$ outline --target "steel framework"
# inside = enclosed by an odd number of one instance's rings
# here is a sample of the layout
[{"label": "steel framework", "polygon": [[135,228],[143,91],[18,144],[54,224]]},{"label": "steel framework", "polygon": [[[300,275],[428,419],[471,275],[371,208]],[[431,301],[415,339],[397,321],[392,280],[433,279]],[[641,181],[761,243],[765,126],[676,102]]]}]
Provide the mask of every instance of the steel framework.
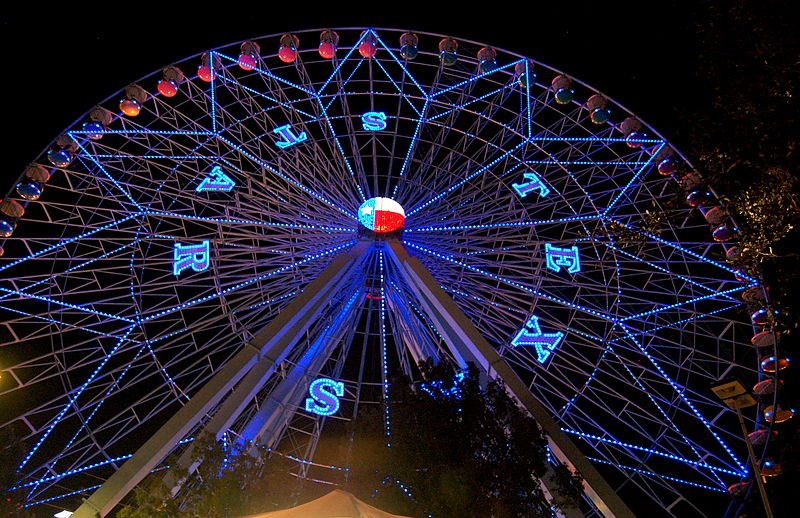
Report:
[{"label": "steel framework", "polygon": [[[553,446],[589,475],[585,515],[624,515],[633,501],[669,516],[717,516],[728,501],[727,486],[748,475],[747,454],[735,414],[711,393],[709,384],[733,372],[756,381],[760,376],[742,293],[761,284],[725,259],[733,245],[718,229],[735,230],[730,217],[711,218],[706,208],[717,204],[715,192],[665,138],[612,99],[565,73],[514,52],[440,34],[353,27],[274,34],[213,49],[150,74],[92,108],[37,158],[2,203],[3,254],[0,260],[1,429],[18,440],[22,451],[13,488],[31,508],[84,504],[105,516],[146,472],[161,469],[167,453],[188,458],[193,436],[205,428],[227,442],[257,440],[296,460],[298,476],[335,480],[342,472],[313,463],[315,447],[326,422],[351,419],[361,405],[380,405],[392,371],[418,378],[417,362],[428,357],[461,365],[469,358],[510,380],[517,399],[549,425]],[[374,236],[359,226],[357,213],[366,200],[379,196],[394,199],[405,209],[405,227],[393,236]],[[324,418],[303,408],[309,383],[320,376],[344,383],[339,412]],[[292,330],[278,345],[263,339],[278,328]],[[448,301],[446,312],[434,311],[434,300]],[[493,357],[506,371],[485,364]],[[401,255],[416,265],[406,270]]]}]

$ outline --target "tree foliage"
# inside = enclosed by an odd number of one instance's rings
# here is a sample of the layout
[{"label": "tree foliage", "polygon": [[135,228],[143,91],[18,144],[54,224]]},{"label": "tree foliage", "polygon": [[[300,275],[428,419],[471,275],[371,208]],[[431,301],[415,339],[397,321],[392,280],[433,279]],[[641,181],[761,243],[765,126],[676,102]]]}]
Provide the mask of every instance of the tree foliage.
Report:
[{"label": "tree foliage", "polygon": [[286,489],[293,484],[294,480],[289,473],[289,461],[279,456],[270,456],[267,452],[255,456],[243,451],[237,452],[208,434],[202,434],[195,443],[193,460],[199,463],[197,470],[188,477],[186,472],[173,467],[169,469],[175,480],[186,479],[178,495],[172,495],[163,472],[152,473],[144,482],[135,488],[132,501],[123,505],[116,514],[117,518],[220,518],[237,516],[281,508],[290,504],[290,492]]},{"label": "tree foliage", "polygon": [[[426,382],[418,385],[404,376],[391,381],[387,406],[364,407],[356,419],[319,443],[316,458],[322,462],[328,454],[332,464],[341,464],[342,458],[349,457],[349,474],[343,489],[386,511],[415,517],[490,516],[495,518],[552,517],[552,507],[576,506],[582,489],[582,477],[562,464],[549,461],[547,441],[536,421],[516,404],[499,379],[482,383],[474,366],[459,375],[440,364],[425,362],[421,366]],[[196,474],[187,478],[186,489],[176,498],[172,498],[162,473],[154,473],[134,492],[133,499],[117,513],[117,518],[208,518],[237,516],[286,508],[309,501],[333,489],[312,480],[302,481],[290,476],[290,461],[276,455],[261,458],[242,453],[234,455],[213,437],[203,436],[195,442],[195,460],[202,460]],[[542,483],[546,479],[552,495],[546,498]],[[179,479],[186,473],[173,473]]]},{"label": "tree foliage", "polygon": [[[797,293],[800,286],[800,240],[798,235],[800,174],[799,133],[800,109],[797,94],[800,83],[800,3],[782,0],[735,0],[702,2],[691,5],[697,59],[696,76],[689,84],[698,105],[683,118],[688,153],[699,171],[722,199],[726,210],[736,222],[740,232],[735,240],[740,253],[730,261],[762,279],[769,295],[767,302],[775,317],[769,324],[780,335],[780,346],[790,355],[797,350],[800,322]],[[775,517],[796,515],[793,490],[800,479],[800,435],[795,418],[776,427],[779,439],[771,441],[767,454],[782,466],[782,475],[766,484]],[[765,515],[759,492],[752,488],[740,509],[741,515],[752,518]],[[787,406],[797,406],[796,373],[786,372],[781,374]]]},{"label": "tree foliage", "polygon": [[[399,514],[440,517],[461,516],[528,517],[551,516],[551,505],[565,506],[576,505],[581,487],[581,477],[560,464],[554,473],[548,462],[547,441],[536,421],[519,407],[500,380],[489,380],[482,387],[477,371],[473,367],[455,377],[443,366],[427,362],[421,366],[427,382],[414,385],[404,376],[391,382],[387,429],[380,409],[362,413],[354,423],[353,433],[356,453],[351,464],[350,491],[363,494],[371,487],[376,502],[383,508]],[[539,483],[547,477],[555,477],[556,501],[549,503]]]},{"label": "tree foliage", "polygon": [[741,251],[738,261],[747,263],[766,278],[774,304],[783,308],[789,332],[796,326],[797,312],[794,301],[800,275],[796,266],[799,255],[797,223],[800,219],[798,168],[800,164],[800,134],[797,130],[800,114],[797,92],[800,87],[800,33],[797,29],[800,7],[797,3],[778,0],[737,0],[732,2],[704,2],[694,6],[697,58],[695,81],[691,85],[699,106],[684,118],[689,154],[700,172],[721,196],[727,209],[739,227],[737,242]]}]

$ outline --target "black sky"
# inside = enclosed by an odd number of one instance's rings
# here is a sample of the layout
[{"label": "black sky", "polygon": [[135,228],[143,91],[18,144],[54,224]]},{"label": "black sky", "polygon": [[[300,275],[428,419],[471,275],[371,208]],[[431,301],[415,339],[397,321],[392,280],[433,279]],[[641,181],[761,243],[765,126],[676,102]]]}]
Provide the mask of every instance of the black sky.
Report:
[{"label": "black sky", "polygon": [[0,183],[0,193],[6,194],[29,162],[34,161],[60,133],[82,120],[88,111],[129,84],[169,64],[222,45],[302,29],[349,27],[395,28],[431,32],[471,40],[525,55],[577,78],[627,108],[671,141],[680,136],[678,113],[696,109],[697,99],[692,96],[694,57],[691,2],[665,1],[652,8],[649,2],[614,1],[519,2],[516,9],[511,2],[484,2],[475,7],[460,7],[460,2],[361,2],[350,8],[333,2],[321,3],[263,2],[218,4],[212,9],[181,9],[160,0],[93,9],[64,5],[53,8],[40,5],[0,15],[0,31],[4,77],[0,80],[4,157]]}]

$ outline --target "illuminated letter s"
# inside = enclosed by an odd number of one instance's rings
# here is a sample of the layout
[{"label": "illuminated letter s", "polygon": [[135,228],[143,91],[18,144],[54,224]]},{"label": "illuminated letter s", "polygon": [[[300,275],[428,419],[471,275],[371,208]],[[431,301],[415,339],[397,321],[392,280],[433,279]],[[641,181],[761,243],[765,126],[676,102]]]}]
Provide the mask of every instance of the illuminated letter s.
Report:
[{"label": "illuminated letter s", "polygon": [[310,412],[325,416],[331,415],[338,411],[340,404],[339,397],[344,396],[344,383],[326,378],[320,378],[312,382],[309,388],[309,395],[312,397],[306,398],[305,405],[305,409]]}]

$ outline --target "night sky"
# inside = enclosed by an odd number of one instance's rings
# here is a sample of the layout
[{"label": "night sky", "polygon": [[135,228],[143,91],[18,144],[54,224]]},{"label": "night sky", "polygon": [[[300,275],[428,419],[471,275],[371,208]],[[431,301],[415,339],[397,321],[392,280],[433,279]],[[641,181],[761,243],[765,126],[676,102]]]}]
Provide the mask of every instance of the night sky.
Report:
[{"label": "night sky", "polygon": [[593,87],[638,116],[681,150],[679,114],[702,108],[702,95],[691,95],[695,63],[693,20],[685,1],[660,2],[657,10],[635,2],[524,2],[522,11],[488,1],[483,7],[458,9],[458,2],[439,3],[435,9],[417,7],[411,2],[385,3],[390,13],[371,12],[367,2],[349,10],[330,1],[325,8],[305,7],[282,11],[272,2],[237,3],[233,9],[181,10],[164,2],[126,3],[124,7],[91,10],[71,5],[1,14],[0,22],[3,56],[2,100],[4,157],[0,185],[0,192],[7,193],[30,162],[35,160],[62,131],[83,120],[90,110],[131,83],[167,65],[226,44],[302,29],[346,27],[396,28],[429,32],[476,41],[521,54],[557,69]]},{"label": "night sky", "polygon": [[[161,0],[154,2],[120,2],[122,7],[87,8],[65,3],[57,6],[15,7],[18,12],[0,12],[0,47],[2,54],[0,110],[3,153],[0,171],[0,200],[11,190],[27,165],[36,160],[60,134],[84,121],[88,112],[107,99],[118,99],[123,88],[166,66],[211,49],[241,41],[298,30],[346,27],[399,29],[432,33],[479,42],[526,56],[561,71],[596,89],[640,118],[685,155],[689,148],[687,120],[711,110],[710,97],[697,80],[697,9],[705,1],[671,0],[657,2],[562,0],[509,2],[472,2],[479,7],[466,7],[464,2],[385,2],[351,2],[358,7],[343,7],[344,2],[309,3],[293,2],[217,2],[214,8],[185,10]],[[316,45],[317,41],[301,41],[301,45]]]}]

